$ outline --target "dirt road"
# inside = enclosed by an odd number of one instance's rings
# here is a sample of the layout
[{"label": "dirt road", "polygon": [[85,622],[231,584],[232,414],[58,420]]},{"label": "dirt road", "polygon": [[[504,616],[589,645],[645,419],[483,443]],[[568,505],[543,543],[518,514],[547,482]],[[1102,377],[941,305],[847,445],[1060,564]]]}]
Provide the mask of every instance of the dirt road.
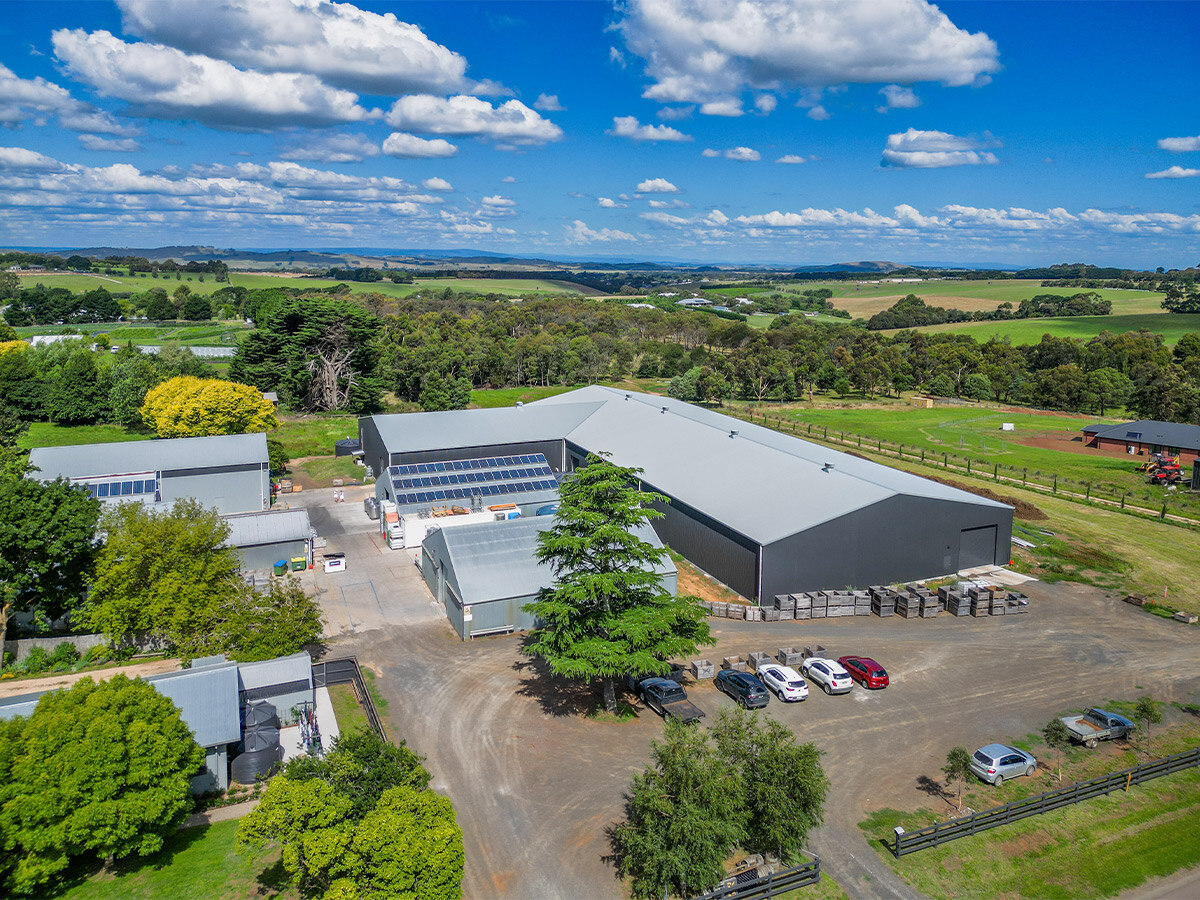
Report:
[{"label": "dirt road", "polygon": [[0,698],[51,690],[68,687],[84,677],[90,677],[96,681],[102,681],[121,673],[133,678],[160,674],[177,670],[180,666],[180,659],[157,659],[151,661],[113,667],[78,673],[63,673],[27,679],[0,680]]}]

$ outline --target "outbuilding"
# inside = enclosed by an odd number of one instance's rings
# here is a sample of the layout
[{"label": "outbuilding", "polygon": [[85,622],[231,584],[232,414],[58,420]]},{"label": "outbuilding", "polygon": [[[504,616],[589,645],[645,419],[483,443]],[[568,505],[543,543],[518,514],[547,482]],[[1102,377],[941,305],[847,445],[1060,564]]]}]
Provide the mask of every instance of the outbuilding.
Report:
[{"label": "outbuilding", "polygon": [[1140,420],[1112,425],[1095,424],[1083,428],[1086,446],[1102,449],[1115,450],[1132,455],[1148,455],[1155,452],[1162,452],[1171,457],[1179,456],[1181,463],[1195,464],[1200,456],[1200,426],[1151,420]]},{"label": "outbuilding", "polygon": [[278,560],[304,559],[306,567],[313,562],[313,533],[307,508],[296,508],[234,514],[224,517],[231,530],[226,543],[237,550],[244,571],[269,571]]},{"label": "outbuilding", "polygon": [[[522,608],[537,598],[541,589],[553,583],[553,573],[550,567],[537,561],[538,535],[553,524],[553,516],[536,516],[515,520],[467,525],[431,531],[423,542],[420,560],[422,574],[436,600],[443,605],[451,623],[462,639],[491,634],[528,630],[534,626],[534,618]],[[656,569],[665,590],[675,596],[677,589],[677,569],[666,556]],[[635,532],[638,537],[657,548],[664,546],[653,530],[647,526]]]}]

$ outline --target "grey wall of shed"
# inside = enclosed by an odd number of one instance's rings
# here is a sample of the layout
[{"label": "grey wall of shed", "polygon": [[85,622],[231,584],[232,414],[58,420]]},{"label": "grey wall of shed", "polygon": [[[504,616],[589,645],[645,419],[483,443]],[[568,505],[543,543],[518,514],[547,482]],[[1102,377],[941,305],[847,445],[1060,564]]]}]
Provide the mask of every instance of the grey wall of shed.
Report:
[{"label": "grey wall of shed", "polygon": [[[704,571],[747,598],[757,598],[758,545],[676,499],[667,504],[654,504],[664,515],[650,523],[662,542]],[[647,490],[656,490],[650,485],[646,485]]]},{"label": "grey wall of shed", "polygon": [[241,561],[243,570],[249,571],[260,570],[268,570],[280,559],[290,560],[302,556],[311,564],[312,558],[308,540],[301,539],[290,541],[237,547],[236,550]]},{"label": "grey wall of shed", "polygon": [[221,515],[243,512],[260,511],[269,507],[270,489],[269,471],[266,465],[256,463],[251,465],[222,467],[207,469],[168,470],[161,472],[160,490],[162,503],[170,504],[179,499],[192,498],[207,507],[215,507]]},{"label": "grey wall of shed", "polygon": [[377,478],[381,478],[387,467],[388,452],[379,434],[373,417],[367,416],[359,418],[359,434],[364,464],[369,467]]},{"label": "grey wall of shed", "polygon": [[899,495],[763,547],[761,598],[773,598],[776,594],[895,583],[957,572],[962,567],[960,554],[963,530],[992,526],[997,529],[992,564],[1008,564],[1012,522],[1012,509]]},{"label": "grey wall of shed", "polygon": [[229,769],[227,745],[223,745],[216,747],[206,748],[204,771],[190,779],[190,791],[195,795],[227,790],[229,786]]}]

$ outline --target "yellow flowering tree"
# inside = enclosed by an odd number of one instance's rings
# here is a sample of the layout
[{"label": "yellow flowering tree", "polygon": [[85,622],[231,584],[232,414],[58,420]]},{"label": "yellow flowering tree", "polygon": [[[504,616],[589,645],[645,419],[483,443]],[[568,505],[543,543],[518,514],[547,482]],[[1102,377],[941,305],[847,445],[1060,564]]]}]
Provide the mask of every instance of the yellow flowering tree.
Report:
[{"label": "yellow flowering tree", "polygon": [[140,411],[143,421],[160,436],[165,438],[190,437],[263,432],[277,426],[273,405],[256,388],[235,382],[178,375],[149,390]]}]

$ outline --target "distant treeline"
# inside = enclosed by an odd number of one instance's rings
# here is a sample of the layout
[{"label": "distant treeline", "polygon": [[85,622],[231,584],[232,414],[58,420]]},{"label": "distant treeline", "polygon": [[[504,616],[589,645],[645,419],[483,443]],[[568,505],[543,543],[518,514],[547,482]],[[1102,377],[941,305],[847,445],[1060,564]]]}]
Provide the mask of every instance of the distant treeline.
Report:
[{"label": "distant treeline", "polygon": [[143,257],[114,255],[101,258],[89,257],[75,254],[64,257],[57,253],[0,252],[0,268],[7,268],[13,265],[57,271],[75,271],[88,272],[97,269],[107,274],[162,273],[188,273],[213,274],[217,282],[226,281],[229,269],[225,262],[217,260],[178,262],[173,259],[151,261]]},{"label": "distant treeline", "polygon": [[362,283],[373,283],[382,281],[386,279],[397,284],[409,284],[413,283],[413,277],[409,272],[402,270],[382,270],[370,267],[346,268],[332,267],[324,272],[324,277],[340,281],[350,281]]},{"label": "distant treeline", "polygon": [[866,324],[869,330],[886,330],[900,328],[910,328],[948,323],[1054,317],[1110,315],[1113,303],[1092,292],[1081,292],[1069,297],[1050,294],[1041,294],[1020,302],[1015,308],[1008,302],[1001,303],[996,309],[971,312],[928,305],[918,296],[910,294],[896,302],[893,306],[871,317]]}]

